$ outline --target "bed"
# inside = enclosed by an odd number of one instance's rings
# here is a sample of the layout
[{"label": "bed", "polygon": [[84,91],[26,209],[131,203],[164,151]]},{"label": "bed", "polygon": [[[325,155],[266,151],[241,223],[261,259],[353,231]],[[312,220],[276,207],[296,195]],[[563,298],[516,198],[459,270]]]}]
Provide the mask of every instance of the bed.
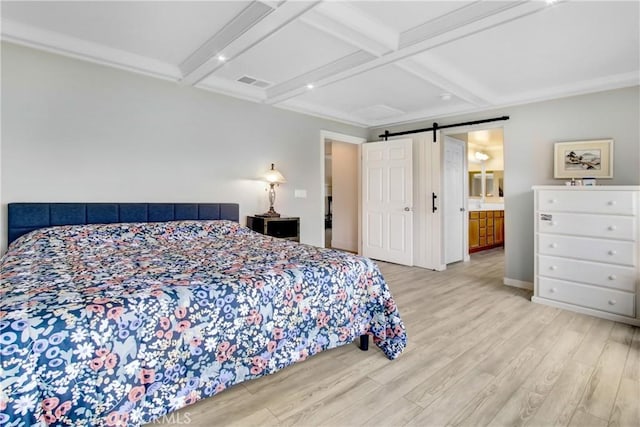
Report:
[{"label": "bed", "polygon": [[246,380],[270,374],[324,350],[347,344],[367,334],[389,359],[395,359],[406,346],[406,333],[396,305],[376,265],[367,258],[264,236],[239,225],[237,204],[88,204],[9,204],[9,247],[0,264],[0,426],[51,425],[94,425],[123,426],[143,424]]}]

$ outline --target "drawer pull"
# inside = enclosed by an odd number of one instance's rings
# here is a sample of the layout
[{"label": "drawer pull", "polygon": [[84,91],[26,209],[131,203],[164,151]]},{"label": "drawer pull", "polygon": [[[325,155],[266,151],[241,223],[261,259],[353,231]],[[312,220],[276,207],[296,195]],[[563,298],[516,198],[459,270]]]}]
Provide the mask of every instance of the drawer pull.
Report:
[{"label": "drawer pull", "polygon": [[612,280],[616,280],[617,276],[616,278],[616,275],[612,274],[608,276],[608,279],[614,281]]},{"label": "drawer pull", "polygon": [[550,288],[549,291],[551,293],[556,293],[557,289],[558,288]]},{"label": "drawer pull", "polygon": [[557,225],[557,222],[556,221],[553,221],[549,222],[550,227],[551,226],[553,226]]},{"label": "drawer pull", "polygon": [[556,248],[557,246],[557,244],[556,243],[552,243],[548,246],[551,248]]},{"label": "drawer pull", "polygon": [[553,204],[557,202],[557,200],[555,199],[550,199],[549,202],[549,204]]},{"label": "drawer pull", "polygon": [[615,250],[609,250],[608,253],[610,255],[616,255],[617,253],[617,251]]},{"label": "drawer pull", "polygon": [[609,206],[614,206],[616,203],[616,201],[612,200],[607,203]]},{"label": "drawer pull", "polygon": [[608,302],[609,305],[614,305],[616,304],[616,300],[614,299],[610,299]]},{"label": "drawer pull", "polygon": [[557,269],[557,266],[553,265],[552,265],[549,267],[550,268],[548,269],[553,271]]},{"label": "drawer pull", "polygon": [[614,225],[612,225],[608,227],[608,230],[610,231],[614,231],[618,228]]}]

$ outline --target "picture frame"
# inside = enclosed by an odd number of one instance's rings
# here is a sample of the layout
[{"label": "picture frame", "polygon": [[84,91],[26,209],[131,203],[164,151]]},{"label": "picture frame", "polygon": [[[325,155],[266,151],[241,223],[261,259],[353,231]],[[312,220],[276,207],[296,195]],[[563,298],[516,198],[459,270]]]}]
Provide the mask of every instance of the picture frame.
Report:
[{"label": "picture frame", "polygon": [[554,146],[554,178],[558,179],[571,178],[613,178],[613,139],[601,139],[595,140],[556,142]]}]

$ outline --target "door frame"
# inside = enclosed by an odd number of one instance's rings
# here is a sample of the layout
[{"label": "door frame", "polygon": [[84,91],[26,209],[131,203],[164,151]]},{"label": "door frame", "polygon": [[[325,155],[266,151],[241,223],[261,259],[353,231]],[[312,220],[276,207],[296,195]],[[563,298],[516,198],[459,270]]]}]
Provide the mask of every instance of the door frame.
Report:
[{"label": "door frame", "polygon": [[[441,140],[444,140],[444,137],[453,134],[467,133],[475,131],[494,129],[499,128],[503,128],[503,150],[507,150],[504,143],[504,135],[505,127],[503,123],[485,123],[487,124],[482,124],[462,126],[439,131]],[[468,214],[469,210],[468,203],[469,198],[468,179],[468,141],[464,141],[465,157],[464,166],[465,180],[465,193],[467,196],[465,199],[465,211],[468,215],[465,215],[464,224],[465,229],[467,232],[464,239],[465,241],[466,255],[464,260],[465,262],[470,261],[468,232],[469,224],[469,218]],[[442,229],[442,233],[444,233],[444,220],[441,225]],[[506,245],[505,246],[505,262],[507,255]],[[444,246],[442,249],[442,256],[444,256]],[[506,202],[505,204],[505,211],[506,209]],[[506,176],[504,178],[506,182]]]},{"label": "door frame", "polygon": [[[362,211],[361,192],[362,187],[361,182],[361,145],[367,141],[366,138],[325,130],[320,130],[320,202],[318,206],[322,207],[323,217],[324,219],[325,187],[325,143],[326,139],[358,145],[357,164],[357,173],[358,179],[357,184],[358,192],[357,201],[358,205],[357,209],[358,213],[358,228],[357,232],[358,246],[358,254],[362,253],[362,236],[361,231],[362,227],[361,216]],[[325,237],[324,220],[319,225],[319,232],[320,240],[325,246]]]}]

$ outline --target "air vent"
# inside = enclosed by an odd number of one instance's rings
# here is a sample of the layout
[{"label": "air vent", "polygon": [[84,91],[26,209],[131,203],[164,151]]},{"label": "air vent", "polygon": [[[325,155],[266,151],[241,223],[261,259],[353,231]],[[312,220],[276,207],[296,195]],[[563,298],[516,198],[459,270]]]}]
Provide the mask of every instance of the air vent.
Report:
[{"label": "air vent", "polygon": [[253,84],[257,80],[247,76],[244,76],[240,78],[239,77],[238,81],[247,84]]},{"label": "air vent", "polygon": [[245,84],[252,85],[257,87],[264,88],[269,87],[272,83],[256,79],[252,77],[248,76],[245,75],[236,80],[238,81]]}]

